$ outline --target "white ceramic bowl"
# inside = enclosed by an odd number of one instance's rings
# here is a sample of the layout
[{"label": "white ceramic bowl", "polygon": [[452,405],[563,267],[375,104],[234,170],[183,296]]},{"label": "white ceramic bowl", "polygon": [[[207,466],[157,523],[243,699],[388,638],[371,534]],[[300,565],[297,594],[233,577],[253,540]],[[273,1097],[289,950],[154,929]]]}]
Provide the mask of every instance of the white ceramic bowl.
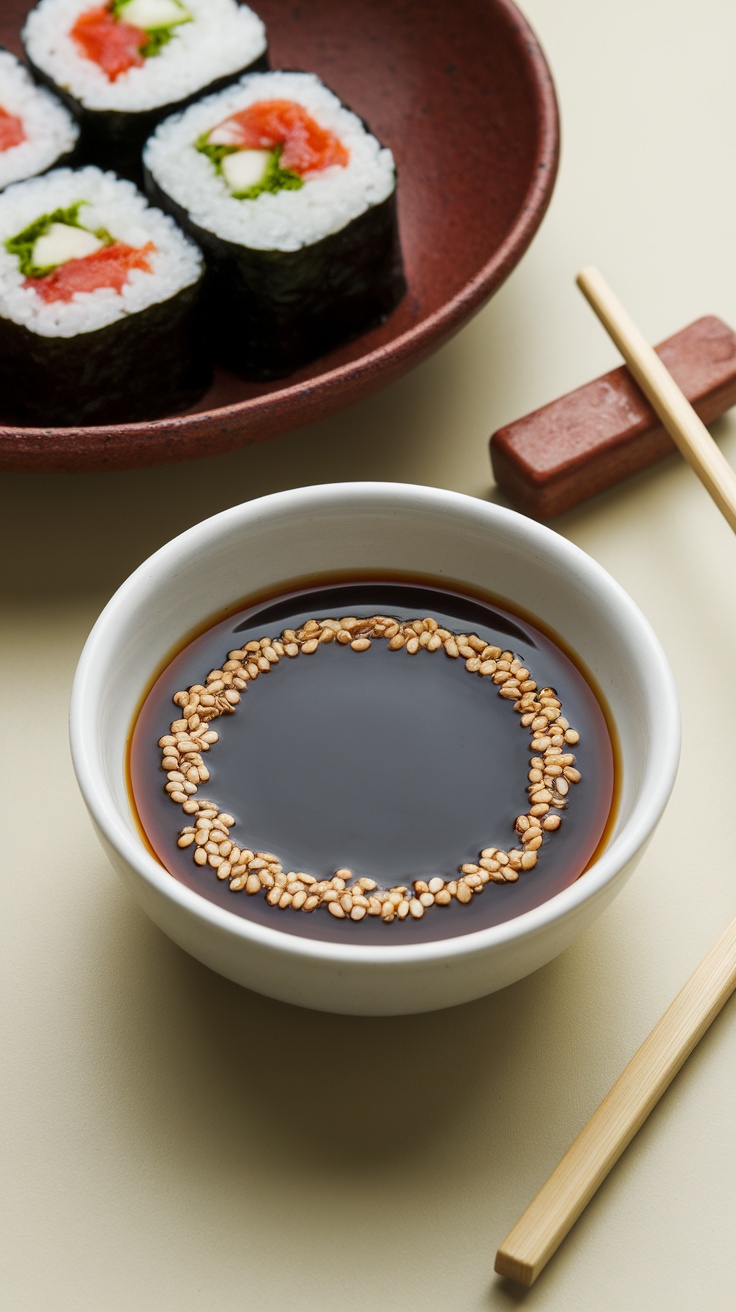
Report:
[{"label": "white ceramic bowl", "polygon": [[[676,691],[666,659],[647,621],[624,591],[591,558],[557,534],[513,512],[456,493],[401,484],[355,483],[320,486],[275,494],[228,510],[194,527],[159,550],[122,585],[97,621],[80,659],[71,703],[71,742],[78,782],[104,847],[130,893],[167,935],[199,960],[236,982],[281,1000],[323,1010],[357,1014],[393,1014],[433,1010],[475,999],[521,978],[552,959],[596,919],[625,883],[662,813],[674,782],[679,750],[680,728]],[[459,937],[405,946],[352,946],[288,935],[221,909],[168,874],[149,853],[139,834],[126,790],[126,744],[140,697],[163,660],[193,630],[248,595],[295,578],[353,569],[399,570],[459,581],[505,600],[548,623],[594,673],[616,725],[621,761],[617,814],[606,847],[580,880],[536,908],[500,925]]]}]

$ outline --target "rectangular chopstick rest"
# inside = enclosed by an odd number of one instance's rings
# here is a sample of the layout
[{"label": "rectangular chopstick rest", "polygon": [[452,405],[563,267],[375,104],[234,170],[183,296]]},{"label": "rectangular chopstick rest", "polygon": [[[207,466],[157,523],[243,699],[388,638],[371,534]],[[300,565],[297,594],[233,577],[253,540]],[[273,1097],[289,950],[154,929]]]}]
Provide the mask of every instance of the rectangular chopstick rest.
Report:
[{"label": "rectangular chopstick rest", "polygon": [[[545,520],[564,512],[594,494],[607,489],[673,451],[674,444],[625,365],[498,430],[490,440],[491,461],[498,486],[516,507],[532,517]],[[721,319],[706,315],[660,344],[656,351],[704,423],[711,423],[736,403],[736,334]]]}]

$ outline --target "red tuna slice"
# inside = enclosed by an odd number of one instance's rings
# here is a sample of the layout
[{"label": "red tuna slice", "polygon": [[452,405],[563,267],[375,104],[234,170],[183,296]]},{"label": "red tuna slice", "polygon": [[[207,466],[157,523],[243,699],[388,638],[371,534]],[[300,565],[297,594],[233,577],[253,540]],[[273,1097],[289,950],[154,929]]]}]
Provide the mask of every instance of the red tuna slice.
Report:
[{"label": "red tuna slice", "polygon": [[104,288],[120,293],[128,280],[131,270],[136,269],[152,272],[147,256],[155,250],[155,246],[150,242],[138,250],[123,243],[115,243],[82,258],[71,259],[41,278],[27,278],[23,287],[33,288],[46,303],[60,302],[70,302],[76,293],[88,293]]},{"label": "red tuna slice", "polygon": [[230,117],[212,131],[209,139],[213,144],[231,145],[243,148],[270,149],[280,145],[284,147],[279,161],[281,167],[303,174],[324,169],[332,165],[346,166],[349,160],[349,151],[332,132],[320,126],[299,103],[286,100],[271,100],[256,103]]},{"label": "red tuna slice", "polygon": [[20,144],[27,139],[21,119],[0,107],[0,152],[10,149]]},{"label": "red tuna slice", "polygon": [[108,7],[104,6],[84,11],[71,30],[70,35],[83,55],[102,69],[111,82],[131,68],[144,66],[145,61],[141,53],[149,38],[146,32],[123,21],[118,21]]}]

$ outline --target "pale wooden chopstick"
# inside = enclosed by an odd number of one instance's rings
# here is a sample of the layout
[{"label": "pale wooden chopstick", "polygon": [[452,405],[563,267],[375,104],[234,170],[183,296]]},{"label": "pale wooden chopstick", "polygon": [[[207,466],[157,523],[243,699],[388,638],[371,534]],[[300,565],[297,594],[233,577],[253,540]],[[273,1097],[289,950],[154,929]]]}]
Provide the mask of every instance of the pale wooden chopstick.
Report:
[{"label": "pale wooden chopstick", "polygon": [[736,532],[736,474],[685,397],[658,355],[650,345],[597,269],[589,266],[578,274],[577,283],[628,364],[630,370],[675,443],[697,474],[732,528]]},{"label": "pale wooden chopstick", "polygon": [[[736,923],[735,919],[681,990],[500,1247],[495,1260],[495,1271],[526,1286],[531,1286],[736,987]],[[588,267],[578,275],[578,285],[603,323],[671,436],[701,479],[732,528],[736,531],[736,475],[661,361],[596,269]]]},{"label": "pale wooden chopstick", "polygon": [[680,991],[500,1247],[495,1260],[495,1271],[526,1286],[532,1285],[692,1051],[736,987],[736,923],[735,919]]}]

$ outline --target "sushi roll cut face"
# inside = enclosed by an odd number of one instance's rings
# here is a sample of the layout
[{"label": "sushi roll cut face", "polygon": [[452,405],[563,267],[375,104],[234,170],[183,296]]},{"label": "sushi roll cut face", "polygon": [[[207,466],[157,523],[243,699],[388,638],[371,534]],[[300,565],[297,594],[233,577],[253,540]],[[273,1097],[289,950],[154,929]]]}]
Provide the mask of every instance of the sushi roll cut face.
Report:
[{"label": "sushi roll cut face", "polygon": [[392,153],[311,73],[273,72],[245,76],[239,83],[162,122],[143,150],[148,194],[183,225],[205,250],[209,271],[209,314],[220,358],[245,377],[279,377],[385,318],[405,292],[396,215],[396,175]]},{"label": "sushi roll cut face", "polygon": [[91,167],[80,171],[64,170],[9,188],[0,198],[0,370],[17,411],[45,423],[64,424],[145,417],[178,408],[200,394],[210,375],[200,356],[195,316],[202,273],[201,254],[168,217],[150,208],[133,185]]},{"label": "sushi roll cut face", "polygon": [[263,56],[267,45],[264,25],[253,11],[233,0],[41,0],[27,18],[22,37],[33,66],[87,110],[139,112],[169,106],[197,94],[223,77],[233,77]]},{"label": "sushi roll cut face", "polygon": [[141,176],[140,154],[145,140],[163,117],[208,91],[227,85],[249,69],[267,66],[265,27],[254,11],[234,0],[41,0],[26,19],[23,36],[27,56],[37,76],[63,99],[79,122],[85,158],[140,182]]},{"label": "sushi roll cut face", "polygon": [[0,190],[10,184],[44,172],[71,157],[77,144],[79,129],[73,117],[57,98],[35,84],[23,64],[8,51],[0,49]]}]

